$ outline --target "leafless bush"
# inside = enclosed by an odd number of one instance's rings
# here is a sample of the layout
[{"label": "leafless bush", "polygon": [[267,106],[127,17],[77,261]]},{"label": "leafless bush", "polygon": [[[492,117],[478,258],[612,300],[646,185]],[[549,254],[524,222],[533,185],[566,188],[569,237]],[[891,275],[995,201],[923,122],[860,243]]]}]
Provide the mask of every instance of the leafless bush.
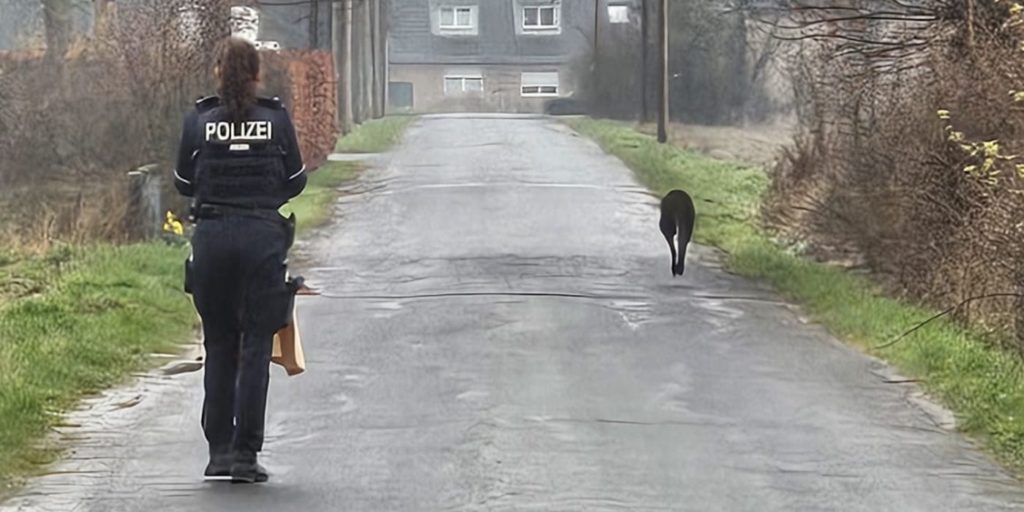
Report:
[{"label": "leafless bush", "polygon": [[112,227],[120,224],[117,191],[123,189],[127,172],[146,163],[167,161],[176,143],[182,115],[191,101],[209,88],[211,48],[227,32],[228,1],[162,0],[131,0],[109,4],[97,22],[96,35],[69,43],[58,55],[52,47],[46,52],[0,53],[0,128],[6,136],[0,138],[0,183],[4,185],[2,221],[14,223],[16,235],[29,245],[45,245],[49,239],[81,240],[118,238]]},{"label": "leafless bush", "polygon": [[[1020,58],[1020,25],[1006,3],[993,0],[938,0],[913,4],[888,0],[798,2],[774,23],[800,50],[793,66],[802,134],[775,169],[766,214],[776,227],[792,236],[808,239],[827,256],[836,256],[836,248],[852,252],[895,289],[943,307],[987,293],[1024,291],[1024,240],[1021,223],[1024,208],[1024,183],[1014,170],[1011,155],[1024,150],[1020,108],[1010,93],[1024,87],[1024,63]],[[960,312],[964,319],[1023,334],[1016,300],[980,302]],[[993,147],[1008,158],[986,156]]]}]

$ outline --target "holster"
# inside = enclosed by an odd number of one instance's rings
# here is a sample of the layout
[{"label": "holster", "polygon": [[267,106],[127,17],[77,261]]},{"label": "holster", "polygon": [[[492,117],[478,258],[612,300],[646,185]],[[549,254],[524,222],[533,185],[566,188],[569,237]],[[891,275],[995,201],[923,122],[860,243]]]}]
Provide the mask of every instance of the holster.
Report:
[{"label": "holster", "polygon": [[288,319],[286,325],[290,325],[293,318],[294,318],[295,302],[298,291],[304,286],[304,278],[300,276],[295,276],[286,280],[286,287],[288,291],[289,300],[288,313]]},{"label": "holster", "polygon": [[[293,245],[295,241],[296,233],[296,217],[294,213],[291,213],[289,217],[284,219],[285,231],[286,229],[287,242],[286,247],[290,250]],[[299,278],[301,282],[301,278]]]},{"label": "holster", "polygon": [[193,266],[194,268],[193,260],[191,256],[185,261],[184,284],[184,290],[186,294],[193,294],[194,273]]},{"label": "holster", "polygon": [[298,291],[303,285],[304,280],[300,277],[292,277],[272,289],[262,290],[252,297],[251,301],[248,305],[258,312],[247,317],[247,327],[258,332],[272,333],[284,328],[291,324],[294,316],[296,296]]}]

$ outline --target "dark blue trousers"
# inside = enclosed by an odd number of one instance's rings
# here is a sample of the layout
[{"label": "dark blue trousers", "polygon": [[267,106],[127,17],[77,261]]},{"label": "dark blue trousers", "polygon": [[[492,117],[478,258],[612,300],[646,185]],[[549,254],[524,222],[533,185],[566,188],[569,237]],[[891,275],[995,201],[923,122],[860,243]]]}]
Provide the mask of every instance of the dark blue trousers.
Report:
[{"label": "dark blue trousers", "polygon": [[290,321],[292,296],[285,285],[288,232],[283,223],[251,217],[226,215],[218,218],[200,220],[192,240],[192,292],[196,307],[202,319],[206,355],[205,376],[205,395],[202,424],[212,455],[233,454],[237,460],[255,459],[263,444],[273,334]]}]

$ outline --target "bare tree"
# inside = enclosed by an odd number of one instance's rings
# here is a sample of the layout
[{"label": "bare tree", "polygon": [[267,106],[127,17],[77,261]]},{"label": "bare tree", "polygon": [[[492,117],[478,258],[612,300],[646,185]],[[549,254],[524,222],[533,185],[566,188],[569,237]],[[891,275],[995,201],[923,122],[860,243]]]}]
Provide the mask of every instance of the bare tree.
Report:
[{"label": "bare tree", "polygon": [[48,54],[52,61],[59,61],[65,54],[70,43],[71,27],[71,0],[42,0],[45,32]]}]

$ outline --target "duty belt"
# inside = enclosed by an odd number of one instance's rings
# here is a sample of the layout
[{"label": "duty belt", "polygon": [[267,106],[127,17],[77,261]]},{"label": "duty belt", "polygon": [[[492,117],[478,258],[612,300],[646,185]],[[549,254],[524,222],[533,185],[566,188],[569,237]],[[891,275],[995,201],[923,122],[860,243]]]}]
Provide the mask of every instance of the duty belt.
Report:
[{"label": "duty belt", "polygon": [[285,222],[288,220],[280,214],[277,210],[268,208],[250,208],[213,204],[203,204],[197,208],[194,215],[197,220],[221,218],[226,215],[252,217],[279,222]]},{"label": "duty belt", "polygon": [[294,213],[287,218],[282,216],[277,210],[268,208],[251,208],[214,204],[204,204],[195,209],[193,216],[194,220],[206,220],[219,218],[228,215],[249,217],[266,220],[282,224],[285,227],[287,235],[287,247],[291,248],[295,239],[295,232],[296,222]]}]

